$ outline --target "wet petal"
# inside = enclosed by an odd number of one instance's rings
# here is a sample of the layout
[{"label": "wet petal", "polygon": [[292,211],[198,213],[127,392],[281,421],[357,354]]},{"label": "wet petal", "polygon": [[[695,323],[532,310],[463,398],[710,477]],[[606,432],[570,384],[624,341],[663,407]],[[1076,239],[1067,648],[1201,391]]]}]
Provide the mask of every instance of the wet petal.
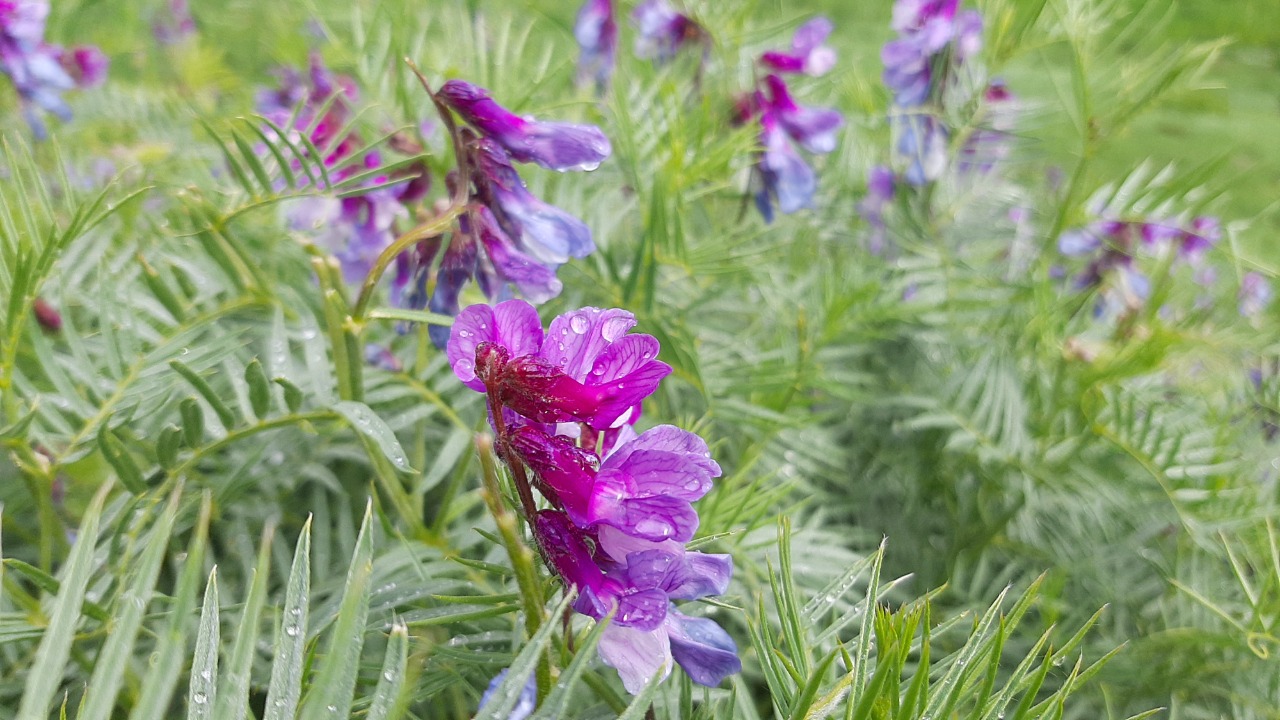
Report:
[{"label": "wet petal", "polygon": [[736,645],[730,636],[713,620],[686,616],[672,609],[668,613],[664,626],[668,633],[672,656],[694,682],[711,687],[717,686],[728,676],[742,671]]},{"label": "wet petal", "polygon": [[672,667],[672,655],[665,625],[651,631],[645,631],[612,623],[603,631],[598,647],[598,653],[604,662],[617,670],[626,690],[633,695],[639,693],[656,675],[659,682],[666,678]]}]

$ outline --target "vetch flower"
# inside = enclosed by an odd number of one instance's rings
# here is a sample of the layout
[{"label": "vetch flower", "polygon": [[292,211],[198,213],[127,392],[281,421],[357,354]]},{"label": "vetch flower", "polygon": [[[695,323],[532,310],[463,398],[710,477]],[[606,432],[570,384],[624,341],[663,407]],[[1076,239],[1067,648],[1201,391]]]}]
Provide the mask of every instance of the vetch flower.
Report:
[{"label": "vetch flower", "polygon": [[603,93],[614,71],[618,31],[614,15],[613,0],[587,0],[580,9],[575,22],[574,34],[580,50],[577,74],[578,85],[594,83],[597,93]]},{"label": "vetch flower", "polygon": [[660,63],[669,62],[683,47],[696,42],[705,43],[708,37],[701,25],[688,16],[678,12],[665,0],[644,0],[634,9],[632,17],[638,31],[634,49],[636,55],[642,59],[650,59]]},{"label": "vetch flower", "polygon": [[[733,639],[712,619],[686,616],[673,603],[725,593],[733,571],[730,557],[688,551],[682,544],[692,539],[700,520],[692,504],[706,494],[721,471],[701,437],[665,424],[636,435],[631,429],[643,401],[672,369],[656,359],[659,347],[653,336],[631,333],[635,317],[622,309],[583,308],[554,318],[545,332],[532,305],[513,299],[494,306],[474,305],[457,314],[446,349],[455,374],[467,387],[486,393],[499,456],[511,467],[533,535],[546,565],[577,593],[574,610],[597,620],[612,618],[597,647],[601,658],[617,670],[628,692],[637,693],[655,676],[663,678],[679,663],[696,683],[715,685],[742,668]],[[530,493],[539,490],[550,507],[537,510]]]},{"label": "vetch flower", "polygon": [[790,52],[776,51],[765,52],[761,58],[761,64],[777,72],[802,73],[815,77],[823,76],[834,67],[837,57],[835,51],[823,44],[834,28],[832,24],[826,17],[815,17],[797,29],[793,39]]},{"label": "vetch flower", "polygon": [[874,166],[869,173],[867,184],[867,195],[857,204],[858,211],[871,228],[871,234],[868,240],[868,249],[875,254],[880,254],[886,249],[887,239],[887,228],[884,218],[885,211],[891,203],[896,193],[896,177],[892,170],[885,166]]},{"label": "vetch flower", "polygon": [[760,116],[762,148],[757,168],[761,184],[755,196],[756,206],[767,223],[772,221],[774,203],[786,215],[811,206],[816,189],[816,177],[811,167],[796,153],[775,114],[769,110]]},{"label": "vetch flower", "polygon": [[1246,272],[1242,278],[1238,301],[1240,314],[1245,317],[1252,317],[1257,315],[1265,309],[1272,299],[1272,288],[1264,276],[1256,272]]},{"label": "vetch flower", "polygon": [[169,0],[164,11],[158,13],[153,23],[153,34],[158,42],[164,45],[176,45],[193,36],[196,31],[195,23],[188,6],[187,0]]},{"label": "vetch flower", "polygon": [[437,96],[483,136],[501,145],[514,161],[535,163],[548,169],[560,171],[587,171],[596,169],[611,152],[610,142],[597,126],[557,122],[538,121],[530,117],[522,117],[510,112],[494,101],[485,89],[461,80],[449,80],[441,87]]},{"label": "vetch flower", "polygon": [[95,47],[81,46],[68,51],[59,46],[45,43],[44,36],[49,7],[47,0],[0,0],[0,70],[11,79],[19,97],[24,117],[37,139],[47,138],[47,130],[40,112],[49,112],[65,122],[71,119],[71,108],[62,97],[62,93],[75,88],[93,87],[104,82],[107,65],[106,56]]},{"label": "vetch flower", "polygon": [[[777,73],[767,73],[758,81],[755,90],[737,99],[734,110],[734,124],[758,122],[760,129],[760,147],[752,174],[755,204],[766,222],[772,222],[775,206],[784,213],[792,213],[811,205],[817,182],[813,169],[792,147],[792,140],[812,154],[825,154],[834,150],[838,142],[838,132],[844,125],[844,117],[834,109],[802,106],[795,101],[786,82]],[[822,17],[813,19],[798,29],[792,43],[792,52],[766,52],[759,63],[771,70],[819,75],[829,70],[835,59],[834,53],[821,44],[831,32],[831,23]]]}]

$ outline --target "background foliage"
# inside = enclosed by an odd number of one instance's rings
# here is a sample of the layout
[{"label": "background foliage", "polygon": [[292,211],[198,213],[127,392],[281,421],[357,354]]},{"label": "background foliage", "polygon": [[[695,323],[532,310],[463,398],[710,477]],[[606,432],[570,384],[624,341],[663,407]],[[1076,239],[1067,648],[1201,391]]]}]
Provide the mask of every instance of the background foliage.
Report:
[{"label": "background foliage", "polygon": [[[600,104],[573,87],[572,7],[550,2],[221,3],[194,7],[199,32],[189,43],[162,48],[149,35],[156,4],[132,1],[58,3],[49,36],[100,43],[113,60],[110,83],[73,99],[76,117],[44,144],[31,144],[6,88],[0,208],[0,443],[0,716],[105,718],[470,717],[488,680],[505,666],[513,692],[548,650],[561,672],[541,717],[690,717],[1002,718],[1129,717],[1158,708],[1173,718],[1275,718],[1280,701],[1280,538],[1275,447],[1264,428],[1280,410],[1276,305],[1249,322],[1235,316],[1235,288],[1246,270],[1276,275],[1277,179],[1274,7],[1263,1],[1234,4],[1079,0],[978,2],[989,24],[982,64],[1025,98],[1013,158],[995,175],[942,187],[927,207],[898,207],[890,223],[898,254],[871,255],[856,207],[868,172],[890,149],[877,49],[888,36],[889,4],[690,2],[716,40],[700,92],[691,91],[691,61],[657,68],[631,57],[624,29],[617,83]],[[746,670],[720,690],[696,689],[679,673],[633,700],[591,652],[597,633],[552,622],[528,638],[515,585],[481,498],[472,436],[484,427],[481,399],[462,388],[424,335],[381,320],[370,332],[404,363],[401,371],[364,367],[362,400],[345,393],[332,285],[323,252],[281,221],[288,199],[317,192],[302,172],[289,184],[256,133],[252,95],[278,64],[300,65],[311,48],[360,83],[364,137],[379,138],[432,117],[430,103],[400,59],[409,56],[433,79],[467,77],[516,110],[600,123],[616,155],[589,177],[526,172],[531,189],[588,222],[601,252],[561,269],[566,291],[542,315],[587,304],[630,308],[676,370],[645,414],[708,436],[726,475],[701,505],[700,545],[736,557],[735,586],[710,612],[738,639]],[[727,125],[732,95],[750,83],[749,61],[816,11],[833,17],[841,63],[824,81],[805,83],[804,101],[840,107],[850,122],[837,151],[820,161],[817,208],[764,225],[742,203],[755,138]],[[1058,233],[1083,222],[1093,198],[1127,214],[1166,206],[1219,212],[1229,232],[1211,258],[1223,279],[1206,306],[1186,278],[1171,277],[1156,293],[1170,306],[1197,310],[1163,315],[1155,303],[1122,333],[1099,330],[1083,298],[1050,277]],[[31,316],[36,296],[61,310],[61,332],[43,332]],[[428,134],[428,163],[448,168],[447,147]],[[500,692],[488,715],[504,718],[516,695]],[[561,602],[548,580],[547,610]]]}]

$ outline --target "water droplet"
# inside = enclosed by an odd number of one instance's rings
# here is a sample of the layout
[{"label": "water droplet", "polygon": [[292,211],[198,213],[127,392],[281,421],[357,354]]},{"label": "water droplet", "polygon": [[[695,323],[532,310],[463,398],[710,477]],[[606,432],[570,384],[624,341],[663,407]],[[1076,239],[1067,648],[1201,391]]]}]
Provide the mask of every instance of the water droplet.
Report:
[{"label": "water droplet", "polygon": [[588,330],[589,324],[586,318],[581,315],[574,314],[570,320],[570,326],[575,333],[580,334],[584,334]]},{"label": "water droplet", "polygon": [[211,680],[211,671],[207,669],[200,672],[200,677],[205,681]]},{"label": "water droplet", "polygon": [[336,714],[337,712],[337,707],[334,705],[328,705],[326,708],[327,712],[331,714]]},{"label": "water droplet", "polygon": [[193,702],[198,705],[204,705],[207,701],[207,695],[201,692],[195,692],[192,697]]},{"label": "water droplet", "polygon": [[625,334],[629,328],[631,323],[625,318],[619,317],[613,317],[604,321],[601,330],[602,337],[608,342],[613,342]]},{"label": "water droplet", "polygon": [[292,637],[296,637],[299,631],[298,627],[294,625],[290,625],[285,627],[284,631],[287,636]]},{"label": "water droplet", "polygon": [[458,335],[462,338],[467,338],[471,336],[470,331],[464,330],[459,330]]},{"label": "water droplet", "polygon": [[383,673],[383,677],[386,681],[390,682],[394,681],[394,677],[395,677],[393,673],[389,671]]}]

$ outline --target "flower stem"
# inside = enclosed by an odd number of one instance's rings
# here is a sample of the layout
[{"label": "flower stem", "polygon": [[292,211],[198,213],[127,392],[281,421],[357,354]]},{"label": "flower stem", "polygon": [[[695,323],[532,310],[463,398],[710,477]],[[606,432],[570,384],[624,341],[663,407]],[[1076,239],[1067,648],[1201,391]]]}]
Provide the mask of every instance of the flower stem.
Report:
[{"label": "flower stem", "polygon": [[[543,624],[544,601],[537,574],[533,551],[518,537],[516,516],[503,505],[494,456],[492,438],[486,434],[476,435],[475,443],[481,463],[484,488],[482,495],[496,524],[512,565],[524,607],[527,633],[532,636]],[[539,704],[547,696],[551,683],[549,655],[544,651],[539,660],[536,672],[537,695]]]}]

